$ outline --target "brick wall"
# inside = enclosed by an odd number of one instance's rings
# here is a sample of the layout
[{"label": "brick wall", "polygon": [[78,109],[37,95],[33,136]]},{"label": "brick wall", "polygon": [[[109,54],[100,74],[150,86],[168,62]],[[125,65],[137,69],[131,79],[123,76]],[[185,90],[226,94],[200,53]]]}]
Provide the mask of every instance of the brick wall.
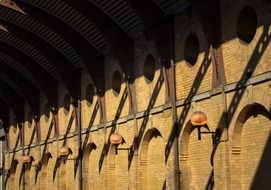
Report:
[{"label": "brick wall", "polygon": [[[271,72],[270,59],[271,47],[269,43],[270,33],[270,14],[263,1],[240,1],[223,1],[222,22],[223,53],[226,78],[226,85],[212,89],[213,67],[209,51],[208,40],[196,15],[190,17],[183,15],[176,15],[175,25],[176,85],[178,132],[178,154],[180,183],[181,189],[245,189],[261,187],[270,187],[270,154],[269,146],[271,95],[270,70]],[[98,96],[94,95],[92,104],[86,101],[87,86],[94,83],[86,71],[82,71],[81,98],[81,113],[83,158],[83,189],[174,189],[174,174],[175,170],[173,137],[175,133],[172,127],[173,112],[170,104],[165,104],[166,88],[165,82],[161,82],[162,72],[160,56],[154,44],[141,39],[144,46],[142,53],[135,58],[135,86],[138,112],[134,115],[129,115],[129,99],[126,98],[120,110],[120,115],[116,118],[126,84],[122,81],[120,93],[116,97],[112,91],[112,77],[114,72],[123,70],[114,56],[109,55],[106,60],[105,80],[106,84],[105,100],[107,119],[106,123],[100,123],[100,109],[98,105]],[[36,138],[29,146],[30,138],[34,130],[34,121],[25,124],[25,149],[34,159],[31,169],[27,174],[28,184],[25,188],[33,190],[38,189],[79,189],[79,171],[76,160],[78,153],[78,136],[74,119],[69,133],[65,135],[68,123],[72,116],[73,106],[68,110],[64,110],[64,98],[68,93],[64,85],[59,81],[59,101],[58,118],[60,137],[54,137],[54,125],[52,132],[48,134],[49,127],[53,118],[53,114],[46,111],[46,97],[42,94],[40,108],[41,113],[40,122],[41,142],[36,144]],[[9,134],[10,140],[10,151],[5,153],[5,168],[9,169],[13,160],[17,159],[18,163],[15,173],[10,175],[7,181],[7,189],[23,189],[19,184],[22,165],[21,159],[22,148],[18,139],[19,130],[11,121]],[[236,24],[240,10],[248,4],[256,9],[258,24],[254,39],[248,44],[241,43],[236,36]],[[201,141],[198,140],[198,133],[190,123],[190,117],[194,111],[202,111],[207,115],[210,131],[216,131],[217,127],[221,129],[220,141],[214,148],[210,134],[204,134]],[[192,32],[199,40],[199,53],[194,66],[185,61],[184,49],[186,39]],[[152,82],[147,82],[144,76],[144,61],[149,54],[155,58],[155,74]],[[118,154],[114,154],[116,147],[110,143],[109,139],[111,134],[117,132],[124,138],[124,143],[118,146]],[[59,148],[64,145],[68,146],[72,151],[65,163],[59,164]],[[43,166],[36,176],[35,166],[41,161]],[[244,78],[246,83],[237,83],[245,72]],[[45,155],[52,154],[45,164],[43,160]],[[253,109],[258,110],[257,115],[250,115]],[[95,145],[91,152],[87,147]],[[253,69],[251,75],[246,73]],[[26,106],[26,113],[30,109]],[[245,119],[240,122],[240,117]],[[142,44],[135,48],[141,48]]]}]

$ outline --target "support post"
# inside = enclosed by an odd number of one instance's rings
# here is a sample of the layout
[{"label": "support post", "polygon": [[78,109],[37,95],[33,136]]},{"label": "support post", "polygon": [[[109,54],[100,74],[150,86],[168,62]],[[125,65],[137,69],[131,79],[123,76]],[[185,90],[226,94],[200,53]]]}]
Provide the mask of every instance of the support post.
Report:
[{"label": "support post", "polygon": [[76,116],[77,114],[78,135],[78,147],[79,145],[78,149],[79,153],[78,157],[79,161],[79,190],[82,190],[83,188],[82,180],[83,182],[82,173],[82,159],[83,155],[82,148],[82,134],[81,117],[81,102],[78,98],[78,105],[77,112]]}]

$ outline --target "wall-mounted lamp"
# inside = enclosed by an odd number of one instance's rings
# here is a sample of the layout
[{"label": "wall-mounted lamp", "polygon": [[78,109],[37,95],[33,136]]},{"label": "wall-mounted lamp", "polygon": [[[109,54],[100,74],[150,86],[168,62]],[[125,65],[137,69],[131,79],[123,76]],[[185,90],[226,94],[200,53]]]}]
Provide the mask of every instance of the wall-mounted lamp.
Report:
[{"label": "wall-mounted lamp", "polygon": [[[215,133],[217,132],[210,131],[210,130],[207,124],[207,118],[206,114],[200,111],[197,111],[193,113],[191,117],[191,122],[194,127],[197,127],[198,131],[198,140],[201,140],[201,135],[204,134],[211,134],[212,136],[213,145],[214,143]],[[201,129],[203,127],[208,130],[203,132],[202,133]]]},{"label": "wall-mounted lamp", "polygon": [[72,152],[70,148],[66,146],[62,146],[59,150],[60,159],[67,160],[74,160],[78,159],[78,157],[72,158],[67,158],[71,153],[72,155]]},{"label": "wall-mounted lamp", "polygon": [[23,155],[22,158],[22,163],[25,164],[29,164],[32,160],[30,156],[28,155]]},{"label": "wall-mounted lamp", "polygon": [[129,155],[130,154],[131,148],[119,148],[118,145],[122,144],[124,141],[123,137],[118,133],[113,133],[112,135],[111,133],[110,140],[111,144],[115,145],[116,146],[116,150],[115,154],[117,155],[118,154],[118,150],[128,150]]},{"label": "wall-mounted lamp", "polygon": [[35,167],[35,169],[37,172],[41,170],[42,165],[40,161],[36,164],[34,165],[32,165],[32,161],[34,161],[34,158],[32,156],[28,155],[23,155],[22,158],[22,163],[26,166],[31,167]]},{"label": "wall-mounted lamp", "polygon": [[68,156],[70,153],[70,149],[68,147],[64,146],[62,146],[59,150],[59,155],[62,156]]},{"label": "wall-mounted lamp", "polygon": [[123,137],[118,133],[114,133],[110,136],[110,140],[111,144],[118,145],[122,143],[123,141]]}]

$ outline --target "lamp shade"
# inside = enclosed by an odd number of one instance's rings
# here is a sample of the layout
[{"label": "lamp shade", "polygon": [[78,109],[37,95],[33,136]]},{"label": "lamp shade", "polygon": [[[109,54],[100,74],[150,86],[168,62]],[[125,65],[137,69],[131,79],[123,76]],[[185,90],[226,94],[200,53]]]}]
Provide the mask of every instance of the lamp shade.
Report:
[{"label": "lamp shade", "polygon": [[193,113],[191,117],[191,122],[193,126],[201,126],[206,124],[207,122],[207,116],[205,115],[206,114],[200,111],[197,111]]},{"label": "lamp shade", "polygon": [[110,142],[113,144],[117,145],[121,144],[123,139],[121,135],[117,133],[115,133],[111,135],[110,138]]},{"label": "lamp shade", "polygon": [[22,159],[23,164],[26,164],[31,162],[31,157],[28,155],[24,155],[23,154]]},{"label": "lamp shade", "polygon": [[67,156],[69,153],[69,148],[64,146],[60,148],[59,151],[60,156]]}]

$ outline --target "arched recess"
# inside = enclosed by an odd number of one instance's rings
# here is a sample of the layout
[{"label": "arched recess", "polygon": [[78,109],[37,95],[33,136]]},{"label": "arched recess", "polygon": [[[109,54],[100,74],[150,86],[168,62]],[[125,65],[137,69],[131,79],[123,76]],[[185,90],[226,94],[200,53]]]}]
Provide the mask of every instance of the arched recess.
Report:
[{"label": "arched recess", "polygon": [[122,143],[118,145],[110,144],[109,157],[108,156],[109,162],[108,181],[108,183],[109,189],[115,190],[116,189],[128,189],[128,183],[129,178],[128,173],[128,151],[126,142],[124,138],[122,136]]},{"label": "arched recess", "polygon": [[115,178],[116,178],[115,174],[116,162],[116,152],[117,146],[112,144],[110,144],[109,157],[108,156],[109,160],[109,165],[108,170],[109,168],[108,175],[108,186],[113,190],[117,188],[115,188],[116,186],[116,182]]},{"label": "arched recess", "polygon": [[[22,179],[20,179],[20,186],[22,186],[25,190],[29,190],[32,189],[32,180],[31,182],[32,178],[31,179],[33,171],[33,169],[35,169],[30,166],[35,165],[35,160],[33,156],[31,156],[30,157],[30,163],[26,164],[23,164],[24,170],[22,171],[24,171],[23,175],[24,175]],[[31,155],[30,150],[28,150],[26,151],[29,152],[24,154],[29,154]]]},{"label": "arched recess", "polygon": [[270,131],[271,125],[271,116],[270,114],[263,105],[255,103],[246,106],[242,109],[237,118],[235,124],[233,131],[232,141],[231,162],[231,181],[232,189],[262,189],[266,188],[268,189],[271,185],[271,141]]},{"label": "arched recess", "polygon": [[49,189],[49,184],[53,183],[52,182],[51,180],[53,179],[52,173],[49,169],[48,171],[48,164],[50,159],[52,159],[52,154],[50,152],[46,152],[48,153],[45,153],[43,159],[41,161],[41,165],[42,163],[41,168],[40,188],[41,187],[44,189]]},{"label": "arched recess", "polygon": [[[61,190],[74,189],[75,187],[76,180],[74,180],[75,178],[75,167],[76,157],[77,153],[76,153],[72,143],[73,141],[70,139],[63,139],[65,140],[60,143],[62,144],[61,147],[64,146],[68,147],[69,154],[65,156],[59,156],[57,159],[57,168],[57,190]],[[51,167],[49,171],[52,171]],[[54,175],[53,178],[54,180]]]},{"label": "arched recess", "polygon": [[[198,132],[195,127],[191,123],[191,121],[188,121],[185,126],[180,139],[179,153],[180,177],[180,183],[181,189],[205,189],[207,186],[209,178],[211,174],[212,167],[211,166],[210,159],[212,151],[212,139],[211,135],[202,135],[200,140],[198,140]],[[206,131],[208,130],[204,128],[201,128],[201,132]]]},{"label": "arched recess", "polygon": [[10,168],[9,175],[10,175],[8,181],[9,182],[8,185],[9,189],[15,189],[20,186],[16,184],[17,180],[16,179],[16,172],[18,163],[19,163],[17,159],[13,159],[15,160],[12,160]]},{"label": "arched recess", "polygon": [[164,189],[165,187],[165,178],[166,174],[165,161],[164,148],[164,144],[161,133],[160,132],[157,128],[152,128],[147,130],[143,138],[141,146],[140,155],[140,181],[141,189]]},{"label": "arched recess", "polygon": [[95,160],[91,159],[91,155],[94,150],[96,150],[97,147],[95,143],[91,142],[86,147],[84,151],[83,160],[83,164],[82,162],[83,168],[83,189],[86,190],[95,189],[95,186],[97,189],[97,186],[94,185],[95,179],[94,180],[95,176],[93,174],[95,169],[93,167],[97,163],[93,163],[94,161]]}]

